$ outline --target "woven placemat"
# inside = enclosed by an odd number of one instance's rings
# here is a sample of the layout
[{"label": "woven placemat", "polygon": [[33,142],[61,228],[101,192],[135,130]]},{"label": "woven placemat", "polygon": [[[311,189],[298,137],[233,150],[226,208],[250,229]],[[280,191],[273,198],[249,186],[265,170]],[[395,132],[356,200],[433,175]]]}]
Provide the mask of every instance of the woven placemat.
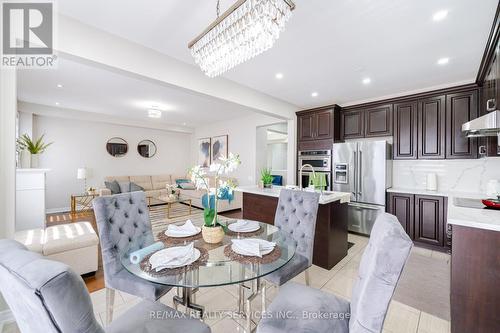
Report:
[{"label": "woven placemat", "polygon": [[187,272],[191,270],[199,267],[203,265],[207,262],[209,255],[208,250],[200,247],[194,247],[200,251],[200,258],[191,264],[189,265],[171,269],[164,269],[158,272],[154,268],[153,270],[149,260],[154,253],[148,255],[140,262],[140,266],[141,270],[150,275],[154,277],[160,277],[176,275]]},{"label": "woven placemat", "polygon": [[264,231],[264,229],[261,225],[258,230],[251,232],[235,232],[228,229],[227,230],[226,235],[229,236],[235,236],[243,238],[257,236],[263,233]]},{"label": "woven placemat", "polygon": [[157,239],[167,244],[183,244],[187,242],[189,242],[200,239],[202,238],[202,234],[201,231],[197,234],[192,236],[184,237],[171,237],[166,235],[164,231],[157,233]]},{"label": "woven placemat", "polygon": [[273,262],[281,257],[281,250],[277,245],[273,251],[266,255],[261,258],[254,256],[247,256],[241,255],[233,251],[231,247],[231,243],[224,248],[224,254],[229,258],[240,263],[245,264],[259,263],[260,264],[268,264]]}]

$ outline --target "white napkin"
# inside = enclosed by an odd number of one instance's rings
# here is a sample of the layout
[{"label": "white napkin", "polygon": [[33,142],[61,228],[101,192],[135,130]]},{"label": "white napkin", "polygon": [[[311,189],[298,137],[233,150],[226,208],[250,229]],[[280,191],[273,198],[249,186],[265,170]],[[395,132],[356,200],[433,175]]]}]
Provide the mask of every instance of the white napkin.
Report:
[{"label": "white napkin", "polygon": [[194,235],[198,233],[199,233],[200,229],[194,226],[191,220],[187,220],[184,224],[180,226],[172,224],[168,225],[168,230],[164,233],[168,236],[181,237],[186,237]]},{"label": "white napkin", "polygon": [[258,222],[257,221],[247,220],[238,220],[236,223],[230,224],[230,230],[237,232],[249,232],[253,231],[258,230],[260,226]]},{"label": "white napkin", "polygon": [[194,247],[194,243],[190,243],[189,245],[183,246],[167,248],[159,251],[155,253],[150,257],[149,261],[152,266],[157,272],[163,269],[168,268],[174,268],[183,266],[190,263],[195,255]]},{"label": "white napkin", "polygon": [[251,238],[247,239],[232,239],[232,250],[241,255],[262,257],[262,255],[270,253],[276,245],[276,243],[267,241],[262,239],[254,239]]}]

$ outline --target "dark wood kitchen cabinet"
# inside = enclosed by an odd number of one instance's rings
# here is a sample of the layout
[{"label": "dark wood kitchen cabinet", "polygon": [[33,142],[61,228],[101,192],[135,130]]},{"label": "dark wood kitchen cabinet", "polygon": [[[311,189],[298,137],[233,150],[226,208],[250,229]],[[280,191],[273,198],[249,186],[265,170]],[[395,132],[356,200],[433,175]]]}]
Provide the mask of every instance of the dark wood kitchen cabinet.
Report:
[{"label": "dark wood kitchen cabinet", "polygon": [[304,141],[313,140],[314,138],[314,118],[315,118],[313,113],[305,113],[307,114],[302,114],[297,117],[298,123],[298,140],[300,141]]},{"label": "dark wood kitchen cabinet", "polygon": [[351,111],[343,111],[341,117],[341,135],[342,139],[346,140],[347,139],[362,138],[365,136],[364,129],[364,123],[365,119],[364,114],[364,110],[360,109],[356,109]]},{"label": "dark wood kitchen cabinet", "polygon": [[476,90],[446,95],[446,159],[473,159],[478,157],[478,147],[476,138],[467,138],[462,131],[462,124],[478,117],[479,108],[478,101],[478,91]]},{"label": "dark wood kitchen cabinet", "polygon": [[440,95],[419,100],[418,105],[418,127],[417,131],[418,139],[418,153],[417,155],[419,159],[445,159],[445,110],[445,95]]},{"label": "dark wood kitchen cabinet", "polygon": [[452,241],[446,242],[446,210],[447,198],[440,196],[418,195],[407,193],[388,193],[387,198],[387,211],[396,216],[411,239],[417,244],[439,250],[449,249]]},{"label": "dark wood kitchen cabinet", "polygon": [[337,104],[336,105],[309,110],[300,111],[296,113],[297,117],[297,136],[298,150],[331,149],[334,141],[340,141],[340,108]]},{"label": "dark wood kitchen cabinet", "polygon": [[365,118],[365,137],[391,136],[393,131],[392,130],[393,104],[388,104],[364,110]]},{"label": "dark wood kitchen cabinet", "polygon": [[413,239],[414,210],[414,194],[390,193],[388,206],[389,212],[397,217],[399,221],[408,235]]},{"label": "dark wood kitchen cabinet", "polygon": [[444,222],[444,198],[442,197],[418,195],[415,195],[414,231],[414,241],[424,243],[440,247],[444,247],[445,220]]},{"label": "dark wood kitchen cabinet", "polygon": [[394,159],[417,159],[417,123],[418,103],[415,101],[394,104],[394,127],[393,156]]}]

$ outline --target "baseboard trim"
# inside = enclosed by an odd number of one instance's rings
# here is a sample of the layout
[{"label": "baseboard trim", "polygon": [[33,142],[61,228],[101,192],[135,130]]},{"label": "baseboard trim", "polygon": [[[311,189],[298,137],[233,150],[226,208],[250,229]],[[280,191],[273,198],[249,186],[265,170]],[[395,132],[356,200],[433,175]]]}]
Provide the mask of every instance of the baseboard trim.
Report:
[{"label": "baseboard trim", "polygon": [[46,209],[46,214],[50,214],[59,213],[68,212],[72,209],[69,207],[63,207],[61,208],[56,208]]}]

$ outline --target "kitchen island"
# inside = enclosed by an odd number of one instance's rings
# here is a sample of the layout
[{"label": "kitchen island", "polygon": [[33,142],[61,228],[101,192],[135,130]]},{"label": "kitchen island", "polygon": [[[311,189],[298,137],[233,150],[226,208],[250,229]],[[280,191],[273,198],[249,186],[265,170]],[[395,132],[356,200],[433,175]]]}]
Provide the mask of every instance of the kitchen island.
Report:
[{"label": "kitchen island", "polygon": [[[347,216],[348,204],[350,200],[350,193],[338,192],[329,192],[325,191],[320,197],[316,226],[313,254],[313,264],[323,268],[329,270],[347,255],[348,245]],[[261,189],[256,186],[249,186],[247,187],[240,187],[235,190],[243,193],[243,218],[273,224],[278,203],[279,194],[282,188],[277,186],[269,189]]]},{"label": "kitchen island", "polygon": [[448,223],[452,225],[452,240],[453,244],[451,258],[451,333],[486,332],[497,332],[500,325],[500,319],[497,312],[500,307],[500,291],[498,287],[500,280],[500,210],[471,208],[457,206],[457,199],[463,201],[463,198],[476,199],[479,204],[481,198],[486,198],[486,195],[473,195],[455,194],[448,197]]}]

